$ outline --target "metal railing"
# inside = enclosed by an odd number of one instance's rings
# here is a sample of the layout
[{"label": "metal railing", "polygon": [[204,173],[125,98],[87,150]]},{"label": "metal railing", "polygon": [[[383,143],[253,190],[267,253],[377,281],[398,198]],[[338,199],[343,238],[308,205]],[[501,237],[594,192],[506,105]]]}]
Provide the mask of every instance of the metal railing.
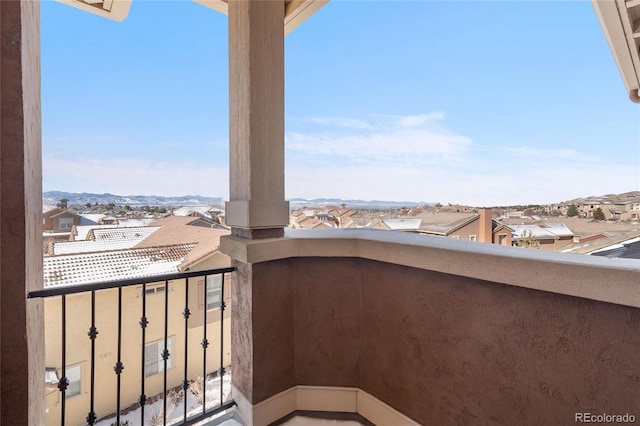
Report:
[{"label": "metal railing", "polygon": [[[68,298],[80,294],[90,294],[90,326],[87,333],[90,350],[89,397],[86,424],[91,426],[98,422],[95,405],[96,399],[96,342],[99,338],[99,332],[96,321],[96,293],[107,290],[117,290],[117,359],[113,368],[116,379],[115,415],[106,423],[118,425],[129,423],[121,420],[122,402],[122,375],[125,368],[123,361],[123,352],[134,348],[122,348],[123,320],[123,288],[141,286],[140,316],[138,321],[141,346],[139,396],[135,402],[139,407],[141,424],[148,424],[148,415],[145,420],[145,409],[151,401],[145,390],[145,383],[147,379],[146,334],[150,323],[147,302],[149,284],[164,283],[164,325],[164,336],[160,341],[163,345],[158,361],[162,363],[163,377],[162,397],[163,401],[160,422],[156,411],[155,424],[171,424],[190,425],[211,417],[235,406],[235,402],[230,397],[225,401],[223,397],[223,379],[230,374],[224,366],[224,312],[227,307],[225,303],[225,274],[235,271],[233,267],[215,269],[169,274],[115,281],[109,281],[69,286],[53,287],[27,293],[29,298],[60,298],[61,334],[61,366],[55,368],[56,376],[60,373],[56,388],[60,395],[60,424],[65,425],[67,414],[67,392],[70,383],[67,370],[68,320]],[[168,364],[178,349],[169,344],[169,314],[170,282],[174,293],[184,291],[184,308],[181,313],[184,323],[184,353],[183,380],[175,389],[182,393],[182,416],[177,421],[168,419],[167,402],[168,396],[172,389],[168,389]],[[187,401],[187,390],[196,382],[188,377],[189,345],[189,322],[192,316],[189,295],[189,278],[202,278],[203,284],[198,290],[197,298],[204,301],[202,317],[203,334],[199,346],[202,353],[202,374],[197,385],[205,387],[202,396],[202,408],[198,413],[188,412]],[[218,346],[220,359],[219,368],[207,373],[207,351],[213,349],[207,333],[208,320],[217,320],[207,316],[207,310],[219,310],[220,336],[219,342],[212,342]],[[219,402],[212,407],[207,402],[207,381],[215,373],[220,381]],[[208,302],[208,293],[211,284],[208,278],[220,276],[219,302],[211,309]],[[153,293],[160,287],[151,287]],[[173,364],[170,368],[179,368]]]}]

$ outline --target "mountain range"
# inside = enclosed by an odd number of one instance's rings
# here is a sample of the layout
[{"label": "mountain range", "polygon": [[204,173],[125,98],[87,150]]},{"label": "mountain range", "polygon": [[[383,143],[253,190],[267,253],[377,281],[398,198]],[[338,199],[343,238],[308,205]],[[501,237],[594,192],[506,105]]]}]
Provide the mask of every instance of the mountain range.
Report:
[{"label": "mountain range", "polygon": [[[217,204],[222,205],[225,200],[221,197],[209,197],[197,195],[190,195],[170,197],[151,195],[129,195],[125,196],[107,193],[102,194],[90,193],[74,193],[59,191],[48,191],[43,193],[43,204],[56,205],[62,199],[67,199],[69,204],[75,204],[84,205],[88,203],[92,204],[107,204],[111,203],[121,206],[127,205],[132,206],[189,206]],[[419,206],[432,203],[404,201],[360,200],[355,199],[323,198],[314,199],[294,198],[289,200],[291,208],[299,208],[305,206],[318,206],[346,204],[349,208],[393,208]]]}]

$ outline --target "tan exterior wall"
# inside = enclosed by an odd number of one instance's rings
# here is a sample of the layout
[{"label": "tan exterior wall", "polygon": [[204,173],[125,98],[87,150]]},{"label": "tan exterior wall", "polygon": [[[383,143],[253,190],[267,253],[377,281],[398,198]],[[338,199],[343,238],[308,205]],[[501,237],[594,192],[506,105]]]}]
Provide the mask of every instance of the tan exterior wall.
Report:
[{"label": "tan exterior wall", "polygon": [[511,231],[505,229],[501,229],[500,231],[494,232],[492,237],[493,239],[493,243],[496,244],[500,244],[500,236],[504,236],[503,242],[502,245],[509,246],[513,245],[512,244],[512,235]]},{"label": "tan exterior wall", "polygon": [[234,365],[243,365],[239,377],[234,375],[234,384],[254,404],[295,385],[339,386],[360,388],[422,424],[573,424],[575,412],[637,413],[639,364],[637,358],[637,343],[640,339],[640,309],[425,270],[356,258],[296,258],[248,265],[239,264],[240,280],[251,279],[252,284],[233,287],[241,301],[252,300],[251,315],[234,317],[234,336],[253,337],[251,351],[234,351]]},{"label": "tan exterior wall", "polygon": [[[95,410],[98,418],[115,412],[116,402],[116,375],[113,368],[117,361],[117,289],[96,291],[96,327],[99,333],[96,340],[95,391]],[[87,335],[91,322],[91,294],[67,296],[67,367],[82,365],[81,394],[66,399],[67,424],[83,424],[89,410],[91,354],[90,340]],[[142,352],[140,320],[141,316],[142,286],[133,286],[122,289],[122,360],[124,368],[121,378],[121,404],[122,410],[136,403],[141,393]],[[168,336],[172,339],[172,366],[168,373],[168,389],[180,385],[184,379],[185,321],[182,314],[185,300],[184,279],[169,283],[169,300]],[[45,349],[47,366],[61,369],[61,299],[57,297],[45,300]],[[188,380],[203,374],[203,351],[200,344],[204,336],[203,309],[190,302],[191,315],[188,330]],[[145,340],[147,344],[164,339],[164,292],[146,296],[148,325]],[[207,352],[207,372],[215,372],[220,366],[220,310],[208,311],[207,339],[211,342]],[[50,389],[46,399],[47,410],[46,421],[48,425],[58,425],[60,420],[60,391]],[[150,397],[161,393],[163,388],[163,373],[145,378],[145,394]],[[230,320],[224,322],[224,354],[223,365],[230,365]],[[189,293],[197,296],[197,285],[195,281],[189,284]],[[231,292],[227,281],[226,299],[229,306]],[[164,283],[147,284],[149,288]],[[229,319],[229,313],[225,313],[225,319]]]},{"label": "tan exterior wall", "polygon": [[52,217],[53,216],[62,212],[64,210],[58,209],[60,208],[55,208],[43,214],[43,230],[46,230],[53,231],[54,227]]},{"label": "tan exterior wall", "polygon": [[[77,215],[70,212],[67,212],[59,214],[51,219],[53,232],[71,232],[73,226],[79,226],[81,217]],[[68,218],[73,219],[73,225],[69,227],[61,228],[60,225],[60,218],[70,219]]]},{"label": "tan exterior wall", "polygon": [[471,236],[474,235],[476,236],[476,241],[480,241],[480,237],[479,220],[474,220],[474,221],[455,231],[451,233],[448,237],[459,237],[459,239],[469,241]]}]

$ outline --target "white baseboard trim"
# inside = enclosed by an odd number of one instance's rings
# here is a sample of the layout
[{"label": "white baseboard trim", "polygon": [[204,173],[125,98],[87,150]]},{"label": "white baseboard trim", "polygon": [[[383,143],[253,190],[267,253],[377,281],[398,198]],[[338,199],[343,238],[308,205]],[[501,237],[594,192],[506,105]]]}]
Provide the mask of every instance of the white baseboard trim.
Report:
[{"label": "white baseboard trim", "polygon": [[297,410],[358,413],[373,423],[378,426],[419,426],[419,424],[403,414],[359,388],[307,386],[297,386],[286,390],[254,405],[250,404],[248,400],[236,388],[232,387],[233,397],[237,404],[238,413],[247,426],[265,426]]}]

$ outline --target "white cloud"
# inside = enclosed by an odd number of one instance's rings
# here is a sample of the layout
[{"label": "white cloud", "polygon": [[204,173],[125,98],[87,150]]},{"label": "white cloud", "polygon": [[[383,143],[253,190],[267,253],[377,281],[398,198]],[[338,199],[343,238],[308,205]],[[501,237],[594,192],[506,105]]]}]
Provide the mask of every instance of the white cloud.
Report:
[{"label": "white cloud", "polygon": [[142,159],[126,158],[92,158],[62,159],[47,155],[43,160],[43,172],[44,190],[58,190],[74,192],[108,192],[123,195],[162,195],[173,196],[189,194],[228,197],[228,166],[205,166],[180,162],[154,162]]},{"label": "white cloud", "polygon": [[348,128],[366,130],[370,130],[374,128],[365,120],[342,117],[314,117],[303,121],[326,126]]},{"label": "white cloud", "polygon": [[[442,125],[444,113],[405,116],[381,116],[367,121],[372,128],[346,128],[340,124],[328,125],[321,133],[300,132],[286,134],[286,196],[312,198],[327,197],[461,203],[480,206],[557,202],[581,196],[630,191],[640,188],[640,165],[625,160],[607,161],[586,154],[577,148],[569,149],[560,146],[554,149],[520,145],[500,146],[480,145],[469,137],[455,133]],[[45,190],[57,190],[118,193],[123,195],[136,194],[173,195],[196,194],[228,198],[228,167],[224,165],[204,165],[168,160],[157,162],[143,159],[123,158],[110,159],[98,158],[63,159],[45,155],[43,167]]]},{"label": "white cloud", "polygon": [[317,133],[313,134],[293,133],[287,135],[287,197],[328,197],[464,203],[478,206],[511,204],[550,203],[587,195],[629,191],[640,187],[640,166],[602,160],[571,148],[542,149],[529,146],[480,146],[467,136],[457,134],[441,126],[444,113],[434,113],[406,116],[383,116],[374,126],[374,130],[348,134]]},{"label": "white cloud", "polygon": [[385,163],[397,161],[408,163],[428,163],[441,162],[463,155],[471,145],[471,140],[467,137],[452,133],[439,126],[436,122],[443,119],[444,113],[406,116],[393,116],[393,122],[389,123],[384,119],[372,126],[371,130],[354,133],[329,132],[312,134],[294,132],[287,134],[285,146],[289,155],[298,158],[316,158],[329,157],[334,161],[352,161],[372,163]]}]

